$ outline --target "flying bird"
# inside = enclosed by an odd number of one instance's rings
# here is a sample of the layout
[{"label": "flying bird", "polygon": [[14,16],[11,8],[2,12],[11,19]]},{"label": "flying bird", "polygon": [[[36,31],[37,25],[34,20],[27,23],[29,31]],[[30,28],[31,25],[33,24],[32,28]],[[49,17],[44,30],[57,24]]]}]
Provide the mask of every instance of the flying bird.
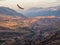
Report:
[{"label": "flying bird", "polygon": [[18,8],[24,10],[24,8],[20,7],[17,3]]}]

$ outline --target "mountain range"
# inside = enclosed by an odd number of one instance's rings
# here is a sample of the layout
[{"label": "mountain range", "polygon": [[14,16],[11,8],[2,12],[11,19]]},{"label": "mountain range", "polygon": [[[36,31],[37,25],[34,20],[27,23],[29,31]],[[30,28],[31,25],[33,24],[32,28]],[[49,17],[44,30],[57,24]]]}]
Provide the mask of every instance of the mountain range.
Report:
[{"label": "mountain range", "polygon": [[32,17],[41,16],[49,16],[53,15],[56,16],[60,16],[60,6],[55,6],[57,7],[54,7],[42,8],[33,7],[27,10],[26,10],[24,14],[28,17]]},{"label": "mountain range", "polygon": [[4,15],[11,16],[16,16],[25,17],[23,14],[19,13],[14,10],[7,7],[0,7],[0,15]]},{"label": "mountain range", "polygon": [[[3,15],[8,15],[8,16],[20,16],[21,17],[51,16],[54,15],[54,16],[60,16],[60,6],[56,6],[56,7],[49,7],[49,8],[37,8],[37,7],[33,7],[29,9],[24,11],[23,14],[19,12],[19,13],[16,11],[7,7],[0,7],[0,15],[4,14]],[[24,15],[23,15],[24,14]]]}]

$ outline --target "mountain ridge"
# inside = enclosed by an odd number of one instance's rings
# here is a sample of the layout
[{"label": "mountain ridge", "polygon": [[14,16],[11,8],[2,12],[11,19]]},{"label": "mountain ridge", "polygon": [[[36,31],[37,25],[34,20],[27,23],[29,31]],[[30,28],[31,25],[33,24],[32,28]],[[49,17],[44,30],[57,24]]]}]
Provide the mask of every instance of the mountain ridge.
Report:
[{"label": "mountain ridge", "polygon": [[33,7],[27,10],[26,10],[24,14],[28,17],[32,17],[41,16],[52,16],[52,15],[56,16],[60,16],[60,6],[55,6],[57,7],[53,7],[43,8]]},{"label": "mountain ridge", "polygon": [[23,14],[19,13],[14,10],[7,7],[0,7],[0,15],[4,15],[11,16],[16,16],[25,17]]}]

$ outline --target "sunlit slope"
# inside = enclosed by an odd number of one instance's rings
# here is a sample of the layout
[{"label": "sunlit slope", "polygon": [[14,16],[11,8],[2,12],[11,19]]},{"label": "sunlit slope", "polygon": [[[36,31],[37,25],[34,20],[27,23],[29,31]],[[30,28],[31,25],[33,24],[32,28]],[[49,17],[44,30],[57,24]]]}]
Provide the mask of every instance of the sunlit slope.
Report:
[{"label": "sunlit slope", "polygon": [[11,29],[15,29],[19,27],[29,27],[32,23],[36,22],[40,19],[48,18],[49,19],[53,19],[57,17],[53,16],[42,16],[31,18],[23,18],[16,16],[18,17],[8,16],[0,16],[0,26],[6,27]]}]

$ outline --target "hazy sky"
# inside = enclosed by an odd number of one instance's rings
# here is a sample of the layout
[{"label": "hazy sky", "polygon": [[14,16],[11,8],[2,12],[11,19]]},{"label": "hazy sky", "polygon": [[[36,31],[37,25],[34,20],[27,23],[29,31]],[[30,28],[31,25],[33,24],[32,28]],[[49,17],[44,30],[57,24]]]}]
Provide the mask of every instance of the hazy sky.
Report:
[{"label": "hazy sky", "polygon": [[0,6],[9,7],[10,8],[17,9],[19,8],[15,5],[17,4],[21,5],[20,6],[25,8],[26,9],[33,7],[45,7],[43,8],[48,7],[56,6],[60,5],[60,0],[0,0]]}]

